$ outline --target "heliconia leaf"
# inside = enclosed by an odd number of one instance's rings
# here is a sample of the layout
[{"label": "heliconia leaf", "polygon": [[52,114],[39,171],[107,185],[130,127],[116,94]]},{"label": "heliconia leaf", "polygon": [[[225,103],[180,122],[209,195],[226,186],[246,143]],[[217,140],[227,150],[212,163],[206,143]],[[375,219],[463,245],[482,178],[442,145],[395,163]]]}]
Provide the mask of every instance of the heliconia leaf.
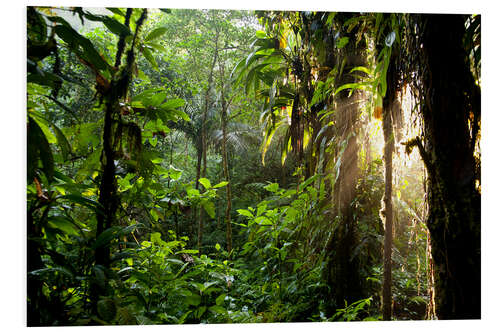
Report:
[{"label": "heliconia leaf", "polygon": [[160,27],[153,30],[146,36],[145,41],[150,41],[158,38],[162,35],[166,33],[168,29],[167,27]]}]

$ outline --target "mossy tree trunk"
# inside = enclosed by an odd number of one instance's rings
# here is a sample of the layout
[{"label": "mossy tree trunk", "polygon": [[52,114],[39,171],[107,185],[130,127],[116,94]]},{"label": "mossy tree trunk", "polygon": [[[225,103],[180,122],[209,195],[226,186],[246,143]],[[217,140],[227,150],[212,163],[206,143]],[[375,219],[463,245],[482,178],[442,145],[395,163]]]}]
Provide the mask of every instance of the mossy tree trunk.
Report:
[{"label": "mossy tree trunk", "polygon": [[474,131],[474,122],[477,129],[480,116],[480,92],[474,81],[467,56],[463,47],[466,15],[431,15],[424,18],[425,28],[422,34],[422,44],[427,67],[424,77],[424,104],[422,112],[424,123],[424,131],[423,143],[417,138],[413,143],[418,146],[428,172],[428,193],[429,213],[427,224],[430,232],[433,258],[435,266],[436,312],[439,319],[479,319],[481,315],[481,296],[480,213],[481,197],[475,182],[479,180],[479,163],[474,156],[477,135]]}]

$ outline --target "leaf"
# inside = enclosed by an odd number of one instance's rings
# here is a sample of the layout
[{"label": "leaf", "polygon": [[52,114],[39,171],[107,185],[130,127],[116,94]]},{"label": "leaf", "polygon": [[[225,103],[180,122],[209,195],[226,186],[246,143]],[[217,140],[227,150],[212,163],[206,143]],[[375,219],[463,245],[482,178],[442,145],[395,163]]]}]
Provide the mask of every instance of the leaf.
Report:
[{"label": "leaf", "polygon": [[211,183],[209,179],[205,178],[200,178],[199,181],[206,189],[210,189],[211,187]]},{"label": "leaf", "polygon": [[28,274],[37,275],[42,275],[48,273],[52,273],[57,272],[65,275],[71,278],[75,277],[74,276],[69,270],[63,267],[52,267],[48,268],[44,268],[35,270],[28,273]]},{"label": "leaf", "polygon": [[91,21],[99,21],[103,23],[111,32],[119,36],[124,35],[124,36],[128,36],[132,34],[129,28],[123,24],[111,17],[103,15],[95,15],[88,12],[84,13],[85,18],[86,18]]},{"label": "leaf", "polygon": [[151,52],[149,47],[145,47],[141,49],[142,53],[148,62],[152,65],[154,69],[158,70],[159,69],[156,61],[154,57]]},{"label": "leaf", "polygon": [[341,49],[341,48],[345,47],[348,43],[349,42],[349,38],[347,37],[341,37],[343,38],[338,39],[336,43],[337,48]]},{"label": "leaf", "polygon": [[98,301],[97,306],[97,311],[99,316],[104,320],[108,322],[109,322],[115,318],[117,311],[116,306],[113,300],[108,298],[106,298]]},{"label": "leaf", "polygon": [[111,11],[111,12],[120,16],[124,17],[126,15],[120,10],[122,9],[118,8],[106,7],[107,10]]},{"label": "leaf", "polygon": [[62,155],[64,160],[67,160],[68,157],[71,152],[71,147],[66,137],[62,131],[54,124],[52,122],[51,126],[56,136],[58,145],[60,147]]},{"label": "leaf", "polygon": [[217,305],[215,305],[210,307],[209,306],[209,311],[210,311],[216,314],[220,314],[228,312],[226,310],[226,309],[221,306]]},{"label": "leaf", "polygon": [[60,216],[52,216],[48,218],[48,225],[53,228],[56,228],[60,230],[69,235],[79,236],[79,230],[72,221],[67,218],[68,217]]},{"label": "leaf", "polygon": [[350,74],[351,73],[355,71],[360,71],[369,75],[371,75],[371,73],[369,69],[363,66],[358,66],[353,68],[350,70]]},{"label": "leaf", "polygon": [[167,32],[169,28],[165,27],[160,27],[153,30],[146,36],[145,41],[150,41],[156,39]]},{"label": "leaf", "polygon": [[167,53],[167,49],[163,46],[157,43],[152,42],[148,42],[147,45],[159,52],[166,53]]},{"label": "leaf", "polygon": [[66,199],[73,202],[89,208],[97,212],[101,212],[104,210],[103,209],[102,205],[98,202],[76,194],[67,194],[69,195],[60,196],[59,199]]},{"label": "leaf", "polygon": [[121,228],[118,226],[113,226],[103,231],[96,239],[96,240],[92,246],[93,249],[95,249],[103,247],[108,246],[110,241],[115,238],[117,237],[118,233]]},{"label": "leaf", "polygon": [[237,209],[237,211],[240,215],[245,216],[252,218],[254,218],[253,214],[249,211],[245,209]]},{"label": "leaf", "polygon": [[167,95],[167,93],[165,92],[161,92],[156,94],[151,97],[151,106],[156,107],[160,105],[165,99]]},{"label": "leaf", "polygon": [[[110,70],[111,67],[102,57],[96,50],[90,40],[78,34],[75,30],[68,26],[64,25],[57,25],[54,29],[55,33],[65,42],[66,42],[71,50],[79,56],[96,67],[97,69],[102,70]],[[83,49],[83,52],[80,51],[79,46]]]},{"label": "leaf", "polygon": [[164,109],[176,109],[176,108],[184,106],[186,100],[179,98],[175,99],[171,99],[162,104],[161,105],[160,107]]},{"label": "leaf", "polygon": [[278,191],[279,187],[280,186],[276,183],[271,183],[266,186],[263,188],[270,192],[274,193]]},{"label": "leaf", "polygon": [[221,306],[223,303],[226,297],[226,294],[224,293],[220,295],[216,298],[216,305]]},{"label": "leaf", "polygon": [[201,296],[197,294],[191,294],[191,295],[186,297],[185,302],[185,303],[189,305],[198,306],[201,302]]},{"label": "leaf", "polygon": [[262,39],[268,38],[267,37],[267,35],[265,31],[259,30],[255,32],[255,34],[257,38]]},{"label": "leaf", "polygon": [[304,182],[299,185],[299,192],[303,191],[306,187],[312,183],[321,176],[320,174],[316,174],[309,178]]},{"label": "leaf", "polygon": [[27,167],[28,185],[32,182],[34,178],[36,169],[38,168],[38,162],[41,161],[43,171],[49,180],[52,179],[54,171],[54,161],[51,149],[46,137],[38,124],[28,115],[27,148]]},{"label": "leaf", "polygon": [[215,206],[213,202],[211,201],[203,201],[202,204],[203,207],[207,213],[212,219],[215,218]]},{"label": "leaf", "polygon": [[226,186],[226,185],[230,183],[226,181],[223,181],[213,186],[212,188],[218,188]]}]

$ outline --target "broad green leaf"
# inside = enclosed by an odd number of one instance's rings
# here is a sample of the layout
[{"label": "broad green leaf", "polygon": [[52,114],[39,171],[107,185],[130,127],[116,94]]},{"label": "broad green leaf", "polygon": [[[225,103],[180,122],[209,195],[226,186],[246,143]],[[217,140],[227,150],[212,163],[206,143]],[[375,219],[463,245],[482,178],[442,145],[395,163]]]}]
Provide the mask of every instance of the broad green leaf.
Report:
[{"label": "broad green leaf", "polygon": [[91,21],[99,21],[103,23],[111,32],[119,36],[124,35],[124,36],[128,36],[132,34],[129,28],[123,24],[112,18],[108,16],[102,15],[95,15],[88,12],[85,12],[84,17]]},{"label": "broad green leaf", "polygon": [[207,213],[212,219],[215,218],[215,206],[213,202],[211,201],[203,201],[202,204],[203,207]]},{"label": "broad green leaf", "polygon": [[228,184],[230,183],[226,181],[223,181],[213,186],[212,188],[219,188],[227,185]]},{"label": "broad green leaf", "polygon": [[152,244],[155,244],[160,246],[166,244],[166,242],[161,239],[161,234],[158,232],[153,232],[155,233],[151,233],[150,238]]},{"label": "broad green leaf", "polygon": [[166,53],[168,52],[166,48],[163,46],[157,43],[152,42],[148,42],[147,45],[159,52]]},{"label": "broad green leaf", "polygon": [[186,191],[188,196],[191,197],[199,198],[200,194],[199,190],[191,188],[188,188]]},{"label": "broad green leaf", "polygon": [[255,32],[255,34],[257,38],[262,39],[268,38],[267,37],[267,35],[265,31],[259,30]]},{"label": "broad green leaf", "polygon": [[109,243],[115,238],[116,238],[121,227],[117,226],[113,226],[103,231],[96,239],[96,240],[92,246],[93,249],[101,248],[102,247],[109,246]]},{"label": "broad green leaf", "polygon": [[60,147],[62,155],[64,160],[67,160],[68,157],[71,152],[71,147],[63,132],[54,124],[52,122],[51,126],[56,136],[58,145]]},{"label": "broad green leaf", "polygon": [[169,28],[165,27],[160,27],[153,30],[146,36],[145,41],[150,41],[156,39],[167,32]]},{"label": "broad green leaf", "polygon": [[252,218],[254,217],[252,213],[249,211],[245,209],[237,209],[237,212],[241,215],[246,216]]},{"label": "broad green leaf", "polygon": [[106,298],[98,301],[97,306],[97,311],[99,316],[104,320],[108,322],[109,322],[114,319],[116,315],[117,309],[116,311],[116,306],[113,300],[108,298]]},{"label": "broad green leaf", "polygon": [[98,202],[80,195],[74,194],[67,194],[69,195],[60,196],[59,199],[65,199],[70,201],[74,203],[76,203],[89,208],[97,212],[101,211],[102,213],[103,209],[102,205]]},{"label": "broad green leaf", "polygon": [[341,49],[341,48],[345,47],[348,43],[349,42],[349,38],[347,37],[341,37],[343,38],[338,39],[336,43],[337,48]]},{"label": "broad green leaf", "polygon": [[270,192],[274,193],[278,191],[279,187],[280,186],[276,183],[271,183],[266,186],[263,188]]},{"label": "broad green leaf", "polygon": [[185,299],[185,303],[189,305],[198,306],[201,302],[201,296],[197,294],[191,294],[191,295],[186,297]]},{"label": "broad green leaf", "polygon": [[53,228],[57,228],[57,229],[61,230],[67,234],[70,235],[78,236],[79,234],[79,230],[77,226],[66,217],[62,216],[52,216],[48,218],[48,225]]},{"label": "broad green leaf", "polygon": [[222,314],[227,312],[227,310],[221,306],[217,305],[215,305],[210,307],[209,306],[208,310],[216,314]]},{"label": "broad green leaf", "polygon": [[42,130],[35,120],[28,116],[27,146],[27,167],[28,185],[32,182],[34,178],[36,169],[38,168],[38,162],[41,161],[43,171],[49,180],[52,179],[54,171],[54,160],[50,146]]},{"label": "broad green leaf", "polygon": [[149,47],[145,47],[141,49],[142,53],[148,62],[152,65],[154,69],[158,70],[159,69],[156,61]]},{"label": "broad green leaf", "polygon": [[166,109],[175,109],[179,107],[184,106],[186,100],[179,98],[175,99],[171,99],[160,105],[162,106],[159,107]]},{"label": "broad green leaf", "polygon": [[210,180],[206,178],[200,178],[199,181],[206,189],[210,189],[212,187],[211,184]]},{"label": "broad green leaf", "polygon": [[[63,40],[66,42],[71,50],[88,62],[94,65],[97,69],[106,71],[110,70],[110,66],[96,50],[90,40],[80,35],[75,30],[68,26],[64,25],[57,25],[54,29],[55,33]],[[78,48],[81,47],[82,51]]]},{"label": "broad green leaf", "polygon": [[125,15],[121,9],[119,8],[106,7],[107,10],[111,11],[111,12],[120,16],[124,17]]},{"label": "broad green leaf", "polygon": [[57,272],[65,275],[71,278],[74,278],[74,275],[67,269],[63,267],[52,267],[48,268],[44,268],[35,270],[28,273],[28,274],[35,275],[42,275],[48,273],[52,273]]},{"label": "broad green leaf", "polygon": [[156,107],[160,105],[165,99],[167,95],[167,93],[165,92],[159,92],[161,93],[154,94],[151,98],[151,106]]}]

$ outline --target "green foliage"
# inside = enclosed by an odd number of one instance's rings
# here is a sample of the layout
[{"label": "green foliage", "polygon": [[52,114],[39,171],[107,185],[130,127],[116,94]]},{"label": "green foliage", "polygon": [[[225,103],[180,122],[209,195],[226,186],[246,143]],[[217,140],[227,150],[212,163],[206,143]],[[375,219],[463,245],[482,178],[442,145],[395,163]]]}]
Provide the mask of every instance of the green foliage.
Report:
[{"label": "green foliage", "polygon": [[[329,300],[325,298],[332,286],[326,284],[325,265],[331,251],[325,246],[341,225],[333,187],[341,176],[341,166],[349,138],[369,137],[361,130],[342,136],[332,98],[345,91],[368,90],[380,102],[385,90],[387,67],[395,49],[401,42],[396,23],[376,15],[357,15],[345,21],[334,13],[306,12],[271,12],[258,14],[263,31],[245,25],[256,18],[245,12],[176,10],[152,12],[136,36],[135,30],[141,9],[132,9],[129,25],[125,24],[126,9],[110,8],[111,16],[76,7],[67,10],[84,24],[80,31],[50,8],[28,8],[27,146],[28,308],[38,316],[31,323],[47,325],[116,325],[378,320],[383,226],[378,215],[383,188],[381,161],[364,155],[363,176],[356,185],[356,197],[351,203],[359,242],[349,255],[360,259],[360,275],[367,297],[338,309],[328,309]],[[395,313],[399,319],[422,319],[422,307],[427,303],[426,231],[421,222],[423,197],[416,175],[397,180],[395,210],[401,221],[395,229],[394,270]],[[345,34],[359,25],[369,28],[372,24],[382,51],[372,66],[351,68],[347,74],[358,80],[337,86],[344,65],[327,63],[327,58],[342,54],[359,43],[359,36]],[[103,198],[102,180],[107,163],[103,148],[107,143],[111,146],[114,170],[111,198]],[[133,51],[139,54],[130,68],[125,60],[116,68],[112,66],[122,37],[125,59],[134,39]],[[233,250],[228,254],[224,222],[230,184],[232,207],[228,212],[233,229]],[[98,218],[106,213],[106,199],[117,205],[111,224],[99,230]],[[194,249],[198,234],[195,225],[201,212],[204,220],[202,254]],[[222,120],[226,122],[227,173],[225,178],[222,160]],[[110,139],[103,138],[104,116],[108,107],[112,110]],[[109,251],[109,260],[98,264],[95,253]],[[110,96],[123,88],[119,99],[110,104]],[[103,26],[86,31],[89,20]],[[206,148],[202,141],[202,127],[206,131]],[[127,87],[118,87],[126,79],[131,79]],[[477,21],[473,20],[471,29],[477,30]],[[209,71],[216,52],[216,65]],[[226,105],[225,116],[219,111]],[[201,169],[206,156],[206,170]]]}]

